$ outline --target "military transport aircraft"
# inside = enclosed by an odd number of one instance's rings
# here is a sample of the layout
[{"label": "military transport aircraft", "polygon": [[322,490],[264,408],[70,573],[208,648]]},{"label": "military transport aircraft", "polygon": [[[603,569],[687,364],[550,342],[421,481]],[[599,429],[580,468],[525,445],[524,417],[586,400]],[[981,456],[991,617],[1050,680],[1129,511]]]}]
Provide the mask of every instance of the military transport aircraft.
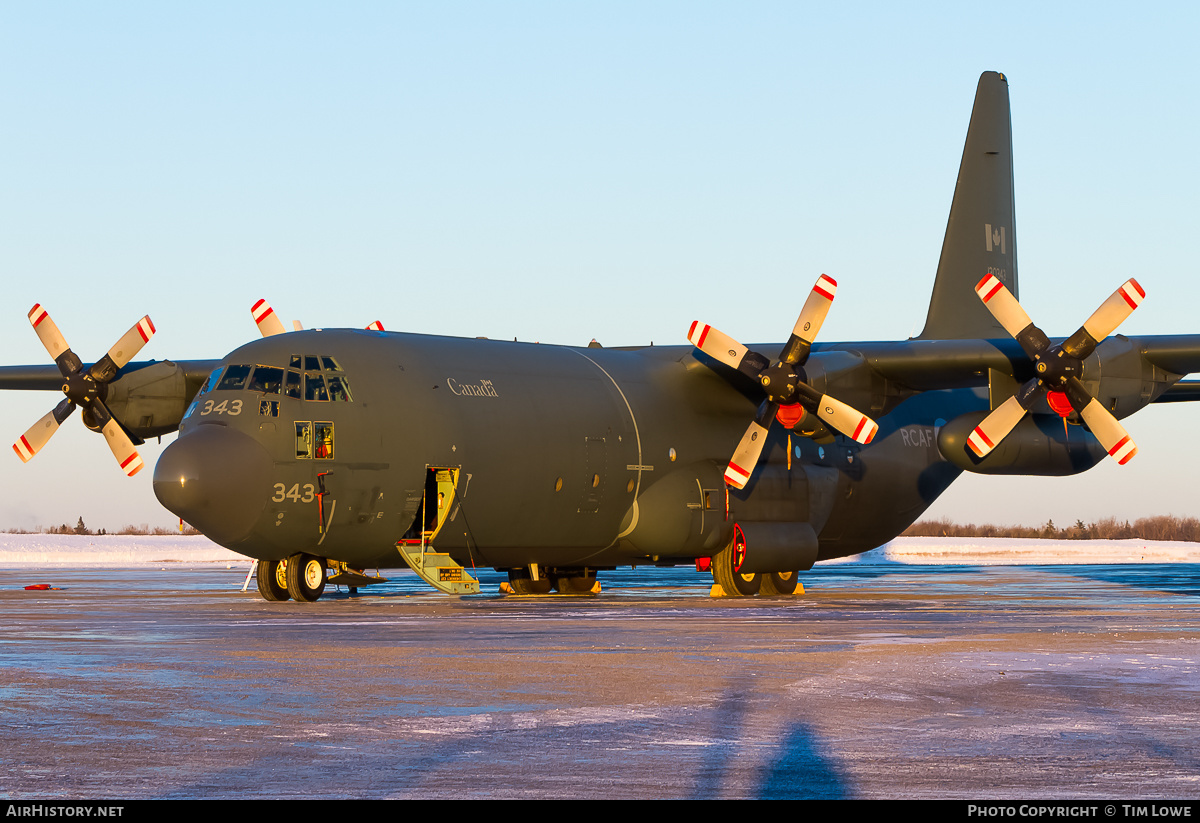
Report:
[{"label": "military transport aircraft", "polygon": [[819,276],[786,343],[748,348],[703,322],[681,323],[691,347],[582,348],[386,332],[382,328],[286,331],[264,300],[252,309],[263,336],[216,361],[131,362],[155,329],[144,317],[99,362],[86,367],[39,304],[28,318],[57,366],[0,368],[0,389],[62,390],[66,399],[14,443],[19,458],[30,460],[78,405],[86,426],[103,433],[121,468],[131,475],[143,466],[135,445],[143,438],[179,431],[155,466],[153,486],[161,503],[219,544],[258,560],[258,589],[267,600],[315,601],[330,581],[355,587],[380,580],[366,571],[409,566],[435,587],[452,594],[479,591],[471,568],[505,569],[517,593],[591,591],[598,571],[625,565],[706,564],[727,595],[790,594],[813,562],[868,551],[909,527],[961,472],[1071,476],[1110,456],[1124,464],[1137,450],[1119,420],[1153,402],[1200,399],[1200,390],[1180,378],[1200,370],[1200,335],[1129,338],[1112,333],[1145,296],[1135,279],[1120,285],[1073,336],[1055,342],[1033,324],[1018,302],[1010,120],[1006,78],[988,71],[980,79],[925,326],[919,337],[900,342],[814,343],[838,287],[833,277]]}]

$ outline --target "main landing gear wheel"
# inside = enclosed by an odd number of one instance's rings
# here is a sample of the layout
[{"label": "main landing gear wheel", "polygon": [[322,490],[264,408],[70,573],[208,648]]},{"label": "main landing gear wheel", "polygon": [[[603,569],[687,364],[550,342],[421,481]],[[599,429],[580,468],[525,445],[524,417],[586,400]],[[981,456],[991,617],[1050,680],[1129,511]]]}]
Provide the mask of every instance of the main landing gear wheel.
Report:
[{"label": "main landing gear wheel", "polygon": [[552,578],[552,584],[554,589],[561,594],[568,594],[577,595],[592,594],[597,581],[595,575],[583,575],[575,576],[557,575]]},{"label": "main landing gear wheel", "polygon": [[799,582],[799,571],[790,571],[788,572],[776,572],[762,575],[761,595],[791,595],[796,592]]},{"label": "main landing gear wheel", "polygon": [[286,577],[287,560],[275,561],[258,560],[256,573],[258,590],[263,599],[270,602],[287,601],[290,597],[287,586]]},{"label": "main landing gear wheel", "polygon": [[509,569],[509,582],[514,594],[521,595],[549,594],[552,584],[550,579],[544,576],[535,582],[531,577],[527,569]]},{"label": "main landing gear wheel", "polygon": [[286,560],[286,584],[288,593],[294,600],[308,602],[316,601],[323,593],[326,581],[326,567],[323,559],[307,554],[296,554]]},{"label": "main landing gear wheel", "polygon": [[727,546],[711,558],[711,570],[714,578],[727,596],[752,596],[758,593],[762,585],[762,574],[743,574],[738,572],[745,557],[745,540],[739,528],[735,527],[734,539]]}]

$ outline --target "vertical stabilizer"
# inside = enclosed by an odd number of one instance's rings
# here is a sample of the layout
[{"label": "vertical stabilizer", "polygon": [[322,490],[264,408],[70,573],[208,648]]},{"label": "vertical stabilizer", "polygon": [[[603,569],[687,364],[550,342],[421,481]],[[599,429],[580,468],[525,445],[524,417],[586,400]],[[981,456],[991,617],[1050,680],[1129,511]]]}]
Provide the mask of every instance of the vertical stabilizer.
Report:
[{"label": "vertical stabilizer", "polygon": [[1010,110],[1007,79],[1002,74],[987,71],[980,76],[926,322],[919,339],[1008,338],[1007,334],[974,293],[974,286],[988,273],[998,277],[1017,296],[1016,246]]}]

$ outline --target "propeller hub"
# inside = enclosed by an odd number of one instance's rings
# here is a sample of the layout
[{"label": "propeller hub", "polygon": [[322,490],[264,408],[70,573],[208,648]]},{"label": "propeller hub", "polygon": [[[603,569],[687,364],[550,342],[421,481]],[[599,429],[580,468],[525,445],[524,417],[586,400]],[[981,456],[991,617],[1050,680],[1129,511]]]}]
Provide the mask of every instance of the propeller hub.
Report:
[{"label": "propeller hub", "polygon": [[67,398],[78,405],[86,407],[99,397],[101,389],[100,384],[87,373],[81,371],[68,376],[61,389]]},{"label": "propeller hub", "polygon": [[778,361],[766,369],[760,374],[759,379],[767,393],[770,402],[785,404],[791,402],[795,395],[801,378],[794,366]]},{"label": "propeller hub", "polygon": [[1061,390],[1072,377],[1079,377],[1082,373],[1082,361],[1066,353],[1061,346],[1056,346],[1045,352],[1035,357],[1035,367],[1040,382],[1043,386],[1056,388]]}]

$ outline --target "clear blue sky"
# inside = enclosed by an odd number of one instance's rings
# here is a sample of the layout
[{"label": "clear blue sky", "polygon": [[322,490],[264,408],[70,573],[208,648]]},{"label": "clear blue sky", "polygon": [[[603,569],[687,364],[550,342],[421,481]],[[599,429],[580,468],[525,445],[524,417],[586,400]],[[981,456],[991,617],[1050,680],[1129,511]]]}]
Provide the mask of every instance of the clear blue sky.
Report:
[{"label": "clear blue sky", "polygon": [[[1122,329],[1126,333],[1200,332],[1196,303],[1198,68],[1194,39],[1200,15],[1191,4],[979,4],[605,3],[5,3],[0,6],[0,147],[5,161],[0,201],[0,339],[4,364],[48,361],[24,315],[33,302],[45,303],[80,356],[94,360],[144,312],[160,330],[144,357],[216,358],[256,335],[248,307],[261,296],[308,326],[360,326],[379,318],[388,329],[576,344],[684,343],[688,323],[700,317],[743,340],[783,339],[794,320],[804,291],[821,271],[836,277],[840,290],[822,340],[904,339],[923,322],[978,74],[989,69],[1009,75],[1012,102],[1022,303],[1050,335],[1068,335],[1124,278],[1138,276],[1149,297]],[[1142,451],[1126,468],[1107,464],[1072,480],[964,478],[930,511],[963,521],[1036,522],[1197,512],[1193,484],[1200,458],[1194,430],[1200,407],[1152,407],[1125,422]],[[85,519],[92,526],[175,522],[153,499],[150,470],[126,481],[100,438],[84,430],[76,415],[30,465],[11,456],[0,481],[0,528]],[[10,393],[0,399],[0,428],[9,443],[56,403],[55,395]],[[142,453],[151,466],[162,448],[147,444]]]}]

